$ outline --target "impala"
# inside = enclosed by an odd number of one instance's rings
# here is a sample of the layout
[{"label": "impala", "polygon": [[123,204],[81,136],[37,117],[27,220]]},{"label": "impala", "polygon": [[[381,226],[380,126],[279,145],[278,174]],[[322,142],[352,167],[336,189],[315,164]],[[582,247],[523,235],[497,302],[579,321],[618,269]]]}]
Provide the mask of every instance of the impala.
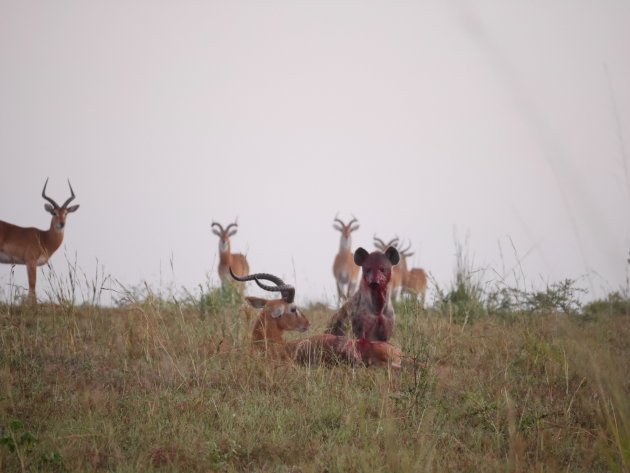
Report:
[{"label": "impala", "polygon": [[231,247],[230,238],[237,233],[238,224],[235,222],[230,224],[224,229],[221,224],[214,222],[211,225],[213,233],[219,237],[219,257],[218,274],[223,288],[229,280],[230,271],[229,268],[233,268],[237,273],[245,275],[249,273],[249,266],[246,258],[243,254],[231,252]]},{"label": "impala", "polygon": [[[402,269],[400,265],[397,265],[392,268],[391,283],[392,298],[395,300],[399,299],[402,289],[402,284],[403,278],[402,273]],[[399,241],[398,237],[393,238],[387,243],[380,239],[375,236],[373,238],[374,242],[374,246],[381,252],[385,252],[388,247],[392,247],[397,248]]]},{"label": "impala", "polygon": [[410,252],[411,247],[411,243],[404,250],[400,250],[399,252],[401,256],[401,268],[403,276],[402,290],[410,294],[414,297],[420,299],[421,306],[424,307],[428,280],[427,274],[425,270],[421,268],[414,268],[408,269],[407,262],[407,258],[415,254],[414,252]]},{"label": "impala", "polygon": [[68,179],[71,195],[61,207],[45,193],[48,180],[47,178],[42,193],[42,197],[49,202],[45,206],[45,210],[52,215],[51,223],[48,230],[42,230],[32,227],[27,228],[0,221],[0,263],[15,265],[20,264],[26,265],[29,285],[29,299],[33,302],[37,301],[35,291],[37,266],[41,266],[47,263],[52,254],[59,248],[63,240],[67,215],[77,210],[80,205],[67,206],[76,197]]},{"label": "impala", "polygon": [[351,234],[360,227],[355,217],[346,225],[341,219],[334,218],[333,228],[341,232],[339,250],[334,261],[333,272],[336,282],[339,301],[341,302],[348,299],[355,291],[357,287],[358,272],[358,268],[353,261],[353,256],[351,248]]},{"label": "impala", "polygon": [[[261,310],[252,330],[252,339],[254,347],[274,359],[291,360],[304,364],[332,363],[343,362],[354,364],[362,362],[367,365],[378,364],[389,364],[396,369],[400,367],[401,351],[388,343],[374,342],[359,342],[344,336],[337,336],[330,334],[321,334],[298,340],[284,341],[283,334],[287,331],[306,331],[310,326],[309,321],[294,302],[295,289],[276,276],[266,273],[257,273],[241,277],[235,274],[230,267],[230,275],[239,282],[254,281],[265,291],[280,292],[281,298],[271,300],[255,297],[245,297],[246,301],[253,307]],[[271,281],[274,285],[262,284],[261,280]]]}]

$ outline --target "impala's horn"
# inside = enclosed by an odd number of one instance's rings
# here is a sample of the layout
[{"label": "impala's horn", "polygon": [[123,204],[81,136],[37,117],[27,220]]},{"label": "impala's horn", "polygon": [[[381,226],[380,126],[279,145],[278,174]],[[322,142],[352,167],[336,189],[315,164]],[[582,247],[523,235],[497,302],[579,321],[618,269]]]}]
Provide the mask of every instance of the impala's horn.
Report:
[{"label": "impala's horn", "polygon": [[[266,273],[258,273],[245,276],[239,276],[235,275],[230,266],[229,270],[232,277],[237,281],[244,282],[254,280],[258,286],[267,291],[280,292],[283,299],[288,303],[292,303],[294,300],[295,292],[295,288],[289,284],[285,284],[283,280],[276,276]],[[261,279],[273,282],[275,286],[268,285],[260,282]]]}]

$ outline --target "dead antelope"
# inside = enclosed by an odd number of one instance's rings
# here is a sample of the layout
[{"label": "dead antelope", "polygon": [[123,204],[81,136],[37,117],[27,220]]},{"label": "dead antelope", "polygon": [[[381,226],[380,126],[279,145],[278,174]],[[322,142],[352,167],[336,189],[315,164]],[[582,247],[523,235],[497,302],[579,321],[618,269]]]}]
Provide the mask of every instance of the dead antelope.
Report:
[{"label": "dead antelope", "polygon": [[341,232],[339,250],[335,258],[333,268],[333,273],[335,278],[339,301],[341,302],[348,299],[355,291],[357,287],[358,272],[358,268],[353,261],[353,256],[351,248],[351,234],[360,227],[355,217],[347,225],[341,219],[334,218],[333,228]]},{"label": "dead antelope", "polygon": [[419,298],[420,300],[421,306],[424,306],[426,294],[428,279],[426,271],[421,268],[413,268],[409,269],[407,263],[407,258],[413,255],[415,253],[410,251],[411,247],[411,243],[403,250],[400,250],[401,260],[400,264],[403,276],[402,291],[410,294],[415,298]]},{"label": "dead antelope", "polygon": [[68,204],[76,197],[68,179],[71,195],[61,207],[52,199],[45,194],[48,180],[47,178],[42,193],[42,197],[49,202],[45,206],[45,210],[53,216],[48,230],[42,230],[32,227],[25,228],[2,221],[0,221],[0,263],[15,265],[20,264],[26,265],[29,285],[29,297],[32,302],[36,301],[35,287],[36,283],[36,268],[47,263],[52,254],[59,248],[63,240],[67,214],[74,212],[78,209],[79,205],[68,207]]},{"label": "dead antelope", "polygon": [[[235,280],[243,282],[254,280],[263,290],[281,293],[281,299],[269,300],[256,297],[246,297],[247,302],[253,307],[261,310],[252,332],[252,339],[254,347],[272,358],[282,360],[291,360],[304,364],[334,363],[341,362],[353,364],[359,363],[380,365],[389,364],[396,368],[400,367],[401,351],[387,343],[372,342],[360,343],[347,337],[328,334],[316,335],[302,340],[285,341],[283,335],[285,331],[306,331],[311,324],[294,302],[295,289],[276,276],[265,273],[258,273],[242,277],[235,275],[230,268],[230,274]],[[263,284],[261,280],[271,281],[274,285]]]},{"label": "dead antelope", "polygon": [[[391,284],[391,292],[393,300],[398,300],[400,296],[402,289],[402,284],[403,280],[402,271],[400,264],[392,267]],[[380,239],[375,236],[373,237],[374,245],[379,251],[384,252],[386,251],[388,247],[392,247],[397,248],[399,241],[398,237],[393,238],[387,243]]]},{"label": "dead antelope", "polygon": [[245,275],[249,273],[249,266],[246,258],[243,254],[231,252],[231,247],[230,238],[237,233],[238,224],[235,222],[230,224],[224,229],[221,224],[214,222],[211,225],[213,233],[219,237],[219,258],[218,273],[223,289],[229,281],[230,267],[234,269],[239,274]]},{"label": "dead antelope", "polygon": [[377,251],[369,253],[364,248],[358,248],[354,254],[355,265],[362,267],[362,272],[360,288],[339,310],[333,317],[327,330],[331,334],[341,336],[346,334],[350,324],[354,337],[371,341],[388,341],[393,333],[395,315],[391,301],[391,285],[392,267],[398,264],[400,258],[398,252],[394,247],[390,246],[384,253]]}]

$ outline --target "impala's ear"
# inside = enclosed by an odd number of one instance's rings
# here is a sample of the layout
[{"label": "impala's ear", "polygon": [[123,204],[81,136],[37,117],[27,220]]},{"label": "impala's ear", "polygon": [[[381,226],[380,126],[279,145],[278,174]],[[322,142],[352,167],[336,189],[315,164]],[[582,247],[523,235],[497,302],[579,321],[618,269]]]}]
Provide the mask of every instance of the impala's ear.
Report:
[{"label": "impala's ear", "polygon": [[281,317],[283,315],[285,311],[285,306],[283,305],[281,305],[273,309],[272,313],[272,317],[275,318]]},{"label": "impala's ear", "polygon": [[354,256],[354,261],[357,266],[362,266],[362,265],[368,255],[368,251],[361,247],[360,247],[355,251]]},{"label": "impala's ear", "polygon": [[245,297],[246,301],[253,307],[257,309],[262,309],[265,305],[267,302],[267,300],[262,298],[256,297]]},{"label": "impala's ear", "polygon": [[71,206],[66,209],[68,213],[71,213],[77,211],[79,207],[79,205],[73,205],[75,206]]},{"label": "impala's ear", "polygon": [[392,265],[396,265],[398,264],[400,260],[400,256],[398,251],[394,247],[390,246],[385,252],[385,256],[388,258]]},{"label": "impala's ear", "polygon": [[44,206],[46,211],[53,215],[55,215],[54,211],[54,207],[51,205],[47,203],[46,202],[45,206]]},{"label": "impala's ear", "polygon": [[236,234],[237,233],[237,229],[233,229],[228,233],[228,237],[230,237]]},{"label": "impala's ear", "polygon": [[221,234],[217,229],[213,228],[212,231],[216,236],[221,237]]}]

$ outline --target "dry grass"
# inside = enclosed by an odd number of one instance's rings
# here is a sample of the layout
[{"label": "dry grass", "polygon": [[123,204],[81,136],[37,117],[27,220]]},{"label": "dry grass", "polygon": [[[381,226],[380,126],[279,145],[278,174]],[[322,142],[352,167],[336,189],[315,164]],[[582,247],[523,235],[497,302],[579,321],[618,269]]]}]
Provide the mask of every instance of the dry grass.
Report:
[{"label": "dry grass", "polygon": [[[604,316],[590,320],[564,315],[503,317],[488,315],[469,325],[451,323],[446,315],[411,307],[400,310],[395,341],[409,356],[401,372],[350,367],[312,368],[274,363],[250,352],[248,342],[251,322],[240,308],[226,305],[202,316],[196,304],[165,303],[151,298],[122,308],[0,306],[0,471],[374,471],[628,471],[630,456],[630,363],[630,317]],[[305,311],[313,323],[312,333],[319,333],[331,313],[323,307],[314,307]]]}]

